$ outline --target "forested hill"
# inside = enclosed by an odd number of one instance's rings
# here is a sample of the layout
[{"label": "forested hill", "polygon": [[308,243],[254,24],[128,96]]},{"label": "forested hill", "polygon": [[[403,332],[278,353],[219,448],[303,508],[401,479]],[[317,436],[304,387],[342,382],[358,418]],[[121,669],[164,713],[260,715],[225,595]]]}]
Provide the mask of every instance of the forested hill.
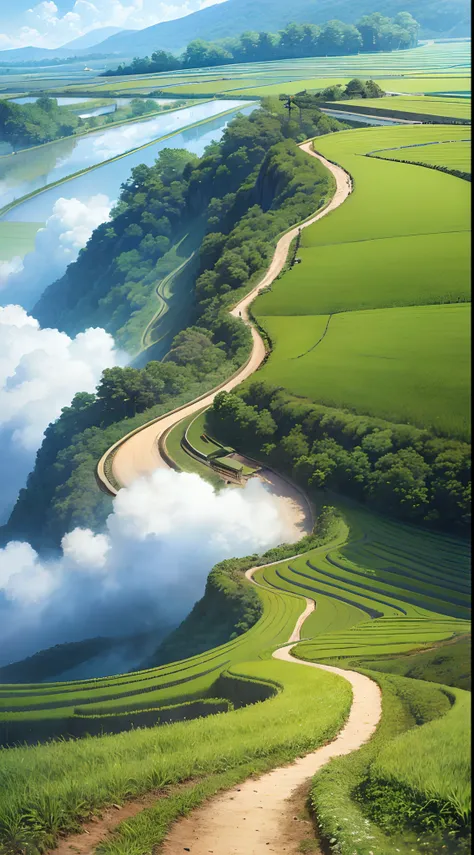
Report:
[{"label": "forested hill", "polygon": [[323,25],[291,23],[277,33],[248,31],[237,37],[227,38],[217,42],[207,42],[201,38],[191,41],[180,58],[168,51],[159,50],[152,53],[151,57],[135,58],[130,65],[121,64],[116,70],[107,70],[104,75],[143,73],[169,71],[181,68],[198,68],[233,63],[271,61],[282,59],[334,56],[397,50],[415,47],[418,41],[419,23],[406,11],[398,14],[392,19],[377,13],[362,17],[355,26],[336,20],[328,21]]},{"label": "forested hill", "polygon": [[379,12],[385,16],[394,17],[398,12],[408,11],[419,21],[421,38],[470,36],[470,3],[466,0],[362,0],[356,3],[351,0],[296,0],[288,4],[287,0],[232,0],[227,0],[180,19],[164,22],[134,33],[132,43],[129,35],[117,34],[94,46],[97,51],[126,55],[145,56],[159,49],[178,51],[184,50],[187,44],[194,39],[217,40],[239,35],[248,30],[277,32],[291,22],[320,24],[336,18],[349,24],[354,23],[363,15]]}]

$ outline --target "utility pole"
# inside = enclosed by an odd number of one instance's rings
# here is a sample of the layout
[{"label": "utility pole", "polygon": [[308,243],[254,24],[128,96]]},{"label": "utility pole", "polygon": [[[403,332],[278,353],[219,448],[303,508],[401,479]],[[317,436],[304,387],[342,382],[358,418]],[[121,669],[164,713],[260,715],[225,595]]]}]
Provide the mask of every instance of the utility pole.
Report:
[{"label": "utility pole", "polygon": [[286,102],[285,100],[284,106],[288,111],[288,118],[290,121],[291,117],[291,110],[292,110],[294,106],[293,102],[294,100],[294,96],[289,95],[291,96],[288,96]]}]

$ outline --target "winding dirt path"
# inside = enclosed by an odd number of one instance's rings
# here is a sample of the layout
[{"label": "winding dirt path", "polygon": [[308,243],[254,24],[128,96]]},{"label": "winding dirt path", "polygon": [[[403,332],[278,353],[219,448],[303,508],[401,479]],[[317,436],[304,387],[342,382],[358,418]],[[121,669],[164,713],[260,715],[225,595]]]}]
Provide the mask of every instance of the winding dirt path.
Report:
[{"label": "winding dirt path", "polygon": [[232,309],[231,314],[242,319],[251,329],[253,344],[249,360],[228,380],[216,388],[191,402],[131,432],[109,448],[100,460],[97,467],[97,478],[102,490],[112,495],[117,495],[117,490],[109,480],[105,471],[105,462],[109,455],[114,452],[112,467],[114,477],[120,485],[127,486],[140,476],[149,474],[156,469],[168,466],[160,454],[158,442],[162,435],[181,420],[205,407],[210,406],[219,391],[230,391],[256,371],[263,361],[266,352],[264,342],[249,317],[249,306],[261,290],[269,286],[283,269],[292,240],[297,236],[299,230],[309,226],[341,205],[350,193],[352,188],[349,175],[340,167],[332,163],[312,149],[312,142],[308,141],[300,145],[301,150],[318,159],[334,176],[336,183],[335,193],[327,205],[302,224],[291,229],[279,239],[269,268],[258,284]]},{"label": "winding dirt path", "polygon": [[[300,844],[307,831],[295,815],[295,796],[300,796],[303,801],[308,791],[312,776],[334,757],[345,755],[360,748],[373,735],[381,716],[381,692],[376,683],[364,675],[331,666],[299,661],[291,657],[291,649],[299,639],[305,619],[315,610],[315,602],[306,598],[306,608],[298,619],[287,645],[276,650],[273,654],[274,658],[296,664],[300,667],[318,668],[343,677],[351,684],[353,697],[350,713],[345,725],[334,740],[288,765],[273,770],[256,779],[249,779],[240,786],[222,794],[174,825],[160,852],[164,855],[178,855],[186,850],[195,855],[264,855],[268,853],[295,855],[301,851]],[[257,568],[253,568],[245,573],[250,580]]]}]

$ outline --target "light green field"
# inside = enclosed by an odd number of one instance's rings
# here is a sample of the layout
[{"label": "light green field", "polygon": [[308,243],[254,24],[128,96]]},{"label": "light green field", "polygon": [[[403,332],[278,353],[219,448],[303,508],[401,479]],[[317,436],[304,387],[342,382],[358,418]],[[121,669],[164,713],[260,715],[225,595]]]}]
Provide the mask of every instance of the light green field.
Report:
[{"label": "light green field", "polygon": [[378,152],[377,156],[386,159],[395,159],[410,162],[422,163],[431,166],[441,166],[471,174],[471,140],[467,141],[460,141],[446,142],[441,145],[437,143],[427,144],[388,151]]},{"label": "light green field", "polygon": [[[411,126],[352,130],[316,139],[318,151],[344,166],[354,178],[354,191],[339,209],[303,231],[298,255],[302,262],[288,271],[254,302],[254,310],[274,345],[274,351],[259,374],[262,379],[287,388],[292,392],[324,403],[422,426],[463,437],[467,434],[469,329],[467,305],[449,306],[469,300],[469,184],[461,179],[413,165],[360,156],[391,149],[461,138],[466,131],[458,127]],[[321,343],[317,344],[331,314],[328,331]],[[441,150],[448,149],[448,143],[435,146]]]},{"label": "light green field", "polygon": [[[305,352],[300,345],[300,319],[296,317],[260,318],[276,345],[274,354],[260,374],[261,378],[275,385],[282,385],[296,395],[313,398],[328,406],[343,408],[384,418],[390,421],[412,424],[440,433],[469,439],[469,342],[470,304],[453,304],[441,306],[416,306],[343,313],[332,315],[325,338],[317,345],[321,320],[317,317],[313,348]],[[298,343],[299,353],[291,358],[287,349],[278,350],[278,340],[287,337]],[[308,318],[304,318],[304,336],[308,328]]]},{"label": "light green field", "polygon": [[420,75],[409,77],[378,79],[379,86],[386,91],[392,91],[406,93],[415,93],[424,94],[456,91],[470,93],[471,91],[471,79],[467,77],[444,74],[445,75],[432,76]]},{"label": "light green field", "polygon": [[[363,240],[339,245],[336,253],[332,245],[305,248],[298,253],[303,260],[272,286],[272,291],[260,297],[258,303],[259,318],[265,317],[265,326],[270,317],[306,315],[310,307],[311,312],[323,315],[362,309],[470,301],[470,267],[469,263],[470,237],[468,232],[449,232],[441,236],[433,234]],[[314,316],[309,328],[301,321],[299,337],[300,351],[305,351],[307,341],[314,344]],[[410,273],[401,277],[400,259]],[[431,275],[425,276],[428,262]]]},{"label": "light green field", "polygon": [[9,261],[17,256],[23,258],[26,254],[34,249],[36,236],[39,229],[44,225],[43,223],[13,222],[2,221],[0,224],[0,261]]},{"label": "light green field", "polygon": [[[420,93],[451,91],[463,91],[470,92],[470,78],[455,78],[446,76],[434,78],[387,77],[383,77],[368,70],[364,74],[376,80],[379,86],[386,92]],[[339,84],[344,85],[351,79],[348,75],[337,77],[312,77],[286,81],[282,80],[274,83],[262,83],[252,88],[243,88],[242,94],[260,96],[281,94],[293,94],[306,90],[310,92],[319,91],[330,86]],[[391,96],[389,101],[385,99],[375,99],[368,102],[364,101],[354,100],[343,102],[349,107],[350,103],[365,104],[372,106],[384,105],[391,106],[395,96]],[[440,110],[448,110],[448,112],[441,112],[440,115],[458,115],[450,112],[454,99],[444,98],[441,101],[448,101],[444,108],[440,103]],[[461,107],[460,115],[464,117],[466,110]],[[400,109],[394,103],[392,109]],[[240,89],[235,92],[240,93]]]},{"label": "light green field", "polygon": [[[381,111],[385,109],[409,113],[416,113],[437,116],[444,116],[452,118],[470,120],[471,110],[471,99],[464,99],[444,97],[413,96],[400,96],[396,95],[373,99],[354,99],[349,102],[345,101],[337,102],[340,107],[345,106],[349,109],[350,105],[354,106],[375,108]],[[395,80],[393,90],[397,89]]]}]

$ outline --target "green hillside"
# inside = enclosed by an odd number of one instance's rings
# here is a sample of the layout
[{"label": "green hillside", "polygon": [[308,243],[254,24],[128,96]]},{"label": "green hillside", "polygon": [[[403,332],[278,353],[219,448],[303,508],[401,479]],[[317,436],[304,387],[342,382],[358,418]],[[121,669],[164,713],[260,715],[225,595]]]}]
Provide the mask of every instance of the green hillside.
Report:
[{"label": "green hillside", "polygon": [[450,175],[397,160],[406,159],[405,151],[417,151],[417,160],[422,161],[426,142],[437,148],[438,165],[450,166],[449,140],[465,140],[469,133],[459,128],[423,126],[352,130],[318,142],[318,150],[350,171],[354,181],[354,192],[339,210],[303,231],[299,253],[301,261],[255,302],[255,312],[274,344],[274,351],[258,378],[285,387],[291,392],[333,407],[340,407],[464,439],[469,437],[469,244],[468,183]]},{"label": "green hillside", "polygon": [[[181,50],[193,39],[217,40],[247,31],[250,27],[254,30],[277,31],[290,22],[319,24],[335,18],[351,24],[362,15],[378,11],[387,16],[392,16],[402,11],[408,11],[421,23],[423,37],[430,38],[444,36],[456,37],[469,35],[470,12],[468,3],[463,0],[438,0],[435,4],[422,0],[388,0],[381,4],[379,0],[366,0],[356,5],[348,0],[339,0],[335,3],[323,0],[316,5],[310,0],[296,0],[290,5],[279,0],[259,0],[258,4],[245,0],[228,0],[224,3],[212,6],[179,19],[158,24],[135,33],[133,39],[133,55],[145,56],[158,49]],[[94,51],[130,55],[130,37],[119,33],[96,45]]]},{"label": "green hillside", "polygon": [[[469,580],[467,547],[460,541],[407,528],[347,508],[344,521],[329,515],[316,548],[256,572],[262,615],[248,632],[194,657],[141,672],[88,681],[42,685],[1,686],[0,697],[3,740],[42,739],[54,733],[116,733],[110,736],[11,749],[2,756],[0,774],[7,783],[0,797],[1,815],[11,817],[9,826],[0,826],[0,839],[8,853],[24,838],[41,849],[92,811],[159,787],[163,796],[154,806],[122,825],[101,851],[127,852],[132,838],[137,851],[147,853],[162,841],[171,820],[221,788],[311,749],[335,733],[346,715],[351,696],[346,683],[336,676],[268,659],[270,652],[285,641],[304,606],[304,597],[315,600],[317,608],[305,621],[296,654],[304,659],[326,661],[343,658],[350,666],[355,658],[371,655],[371,674],[382,686],[384,701],[382,727],[376,739],[356,755],[332,764],[315,778],[314,802],[324,802],[335,789],[330,775],[360,756],[357,774],[351,780],[365,791],[365,833],[378,841],[380,853],[388,854],[395,841],[401,852],[414,851],[410,828],[422,828],[420,839],[429,844],[433,813],[426,798],[434,799],[458,837],[467,821],[469,791],[465,749],[467,692],[377,671],[377,659],[435,647],[469,632]],[[403,818],[394,837],[387,816],[380,811],[377,781],[382,780],[395,799],[401,787],[406,805],[412,805],[412,819]],[[341,810],[337,834],[342,855],[353,851],[346,842],[355,815],[361,816],[357,793],[338,793]],[[449,738],[449,762],[440,778],[439,747]],[[233,576],[238,586],[249,587],[241,574],[256,558],[240,559],[240,570]],[[194,618],[194,630],[209,623],[209,610]],[[46,816],[46,805],[55,804],[54,825]],[[429,774],[425,775],[425,749],[430,755]],[[324,832],[331,824],[322,810]],[[178,722],[163,728],[155,726],[165,721]],[[398,741],[408,748],[398,754]],[[182,631],[189,636],[189,618]],[[144,728],[125,733],[135,724]],[[198,721],[181,720],[199,715]]]}]

